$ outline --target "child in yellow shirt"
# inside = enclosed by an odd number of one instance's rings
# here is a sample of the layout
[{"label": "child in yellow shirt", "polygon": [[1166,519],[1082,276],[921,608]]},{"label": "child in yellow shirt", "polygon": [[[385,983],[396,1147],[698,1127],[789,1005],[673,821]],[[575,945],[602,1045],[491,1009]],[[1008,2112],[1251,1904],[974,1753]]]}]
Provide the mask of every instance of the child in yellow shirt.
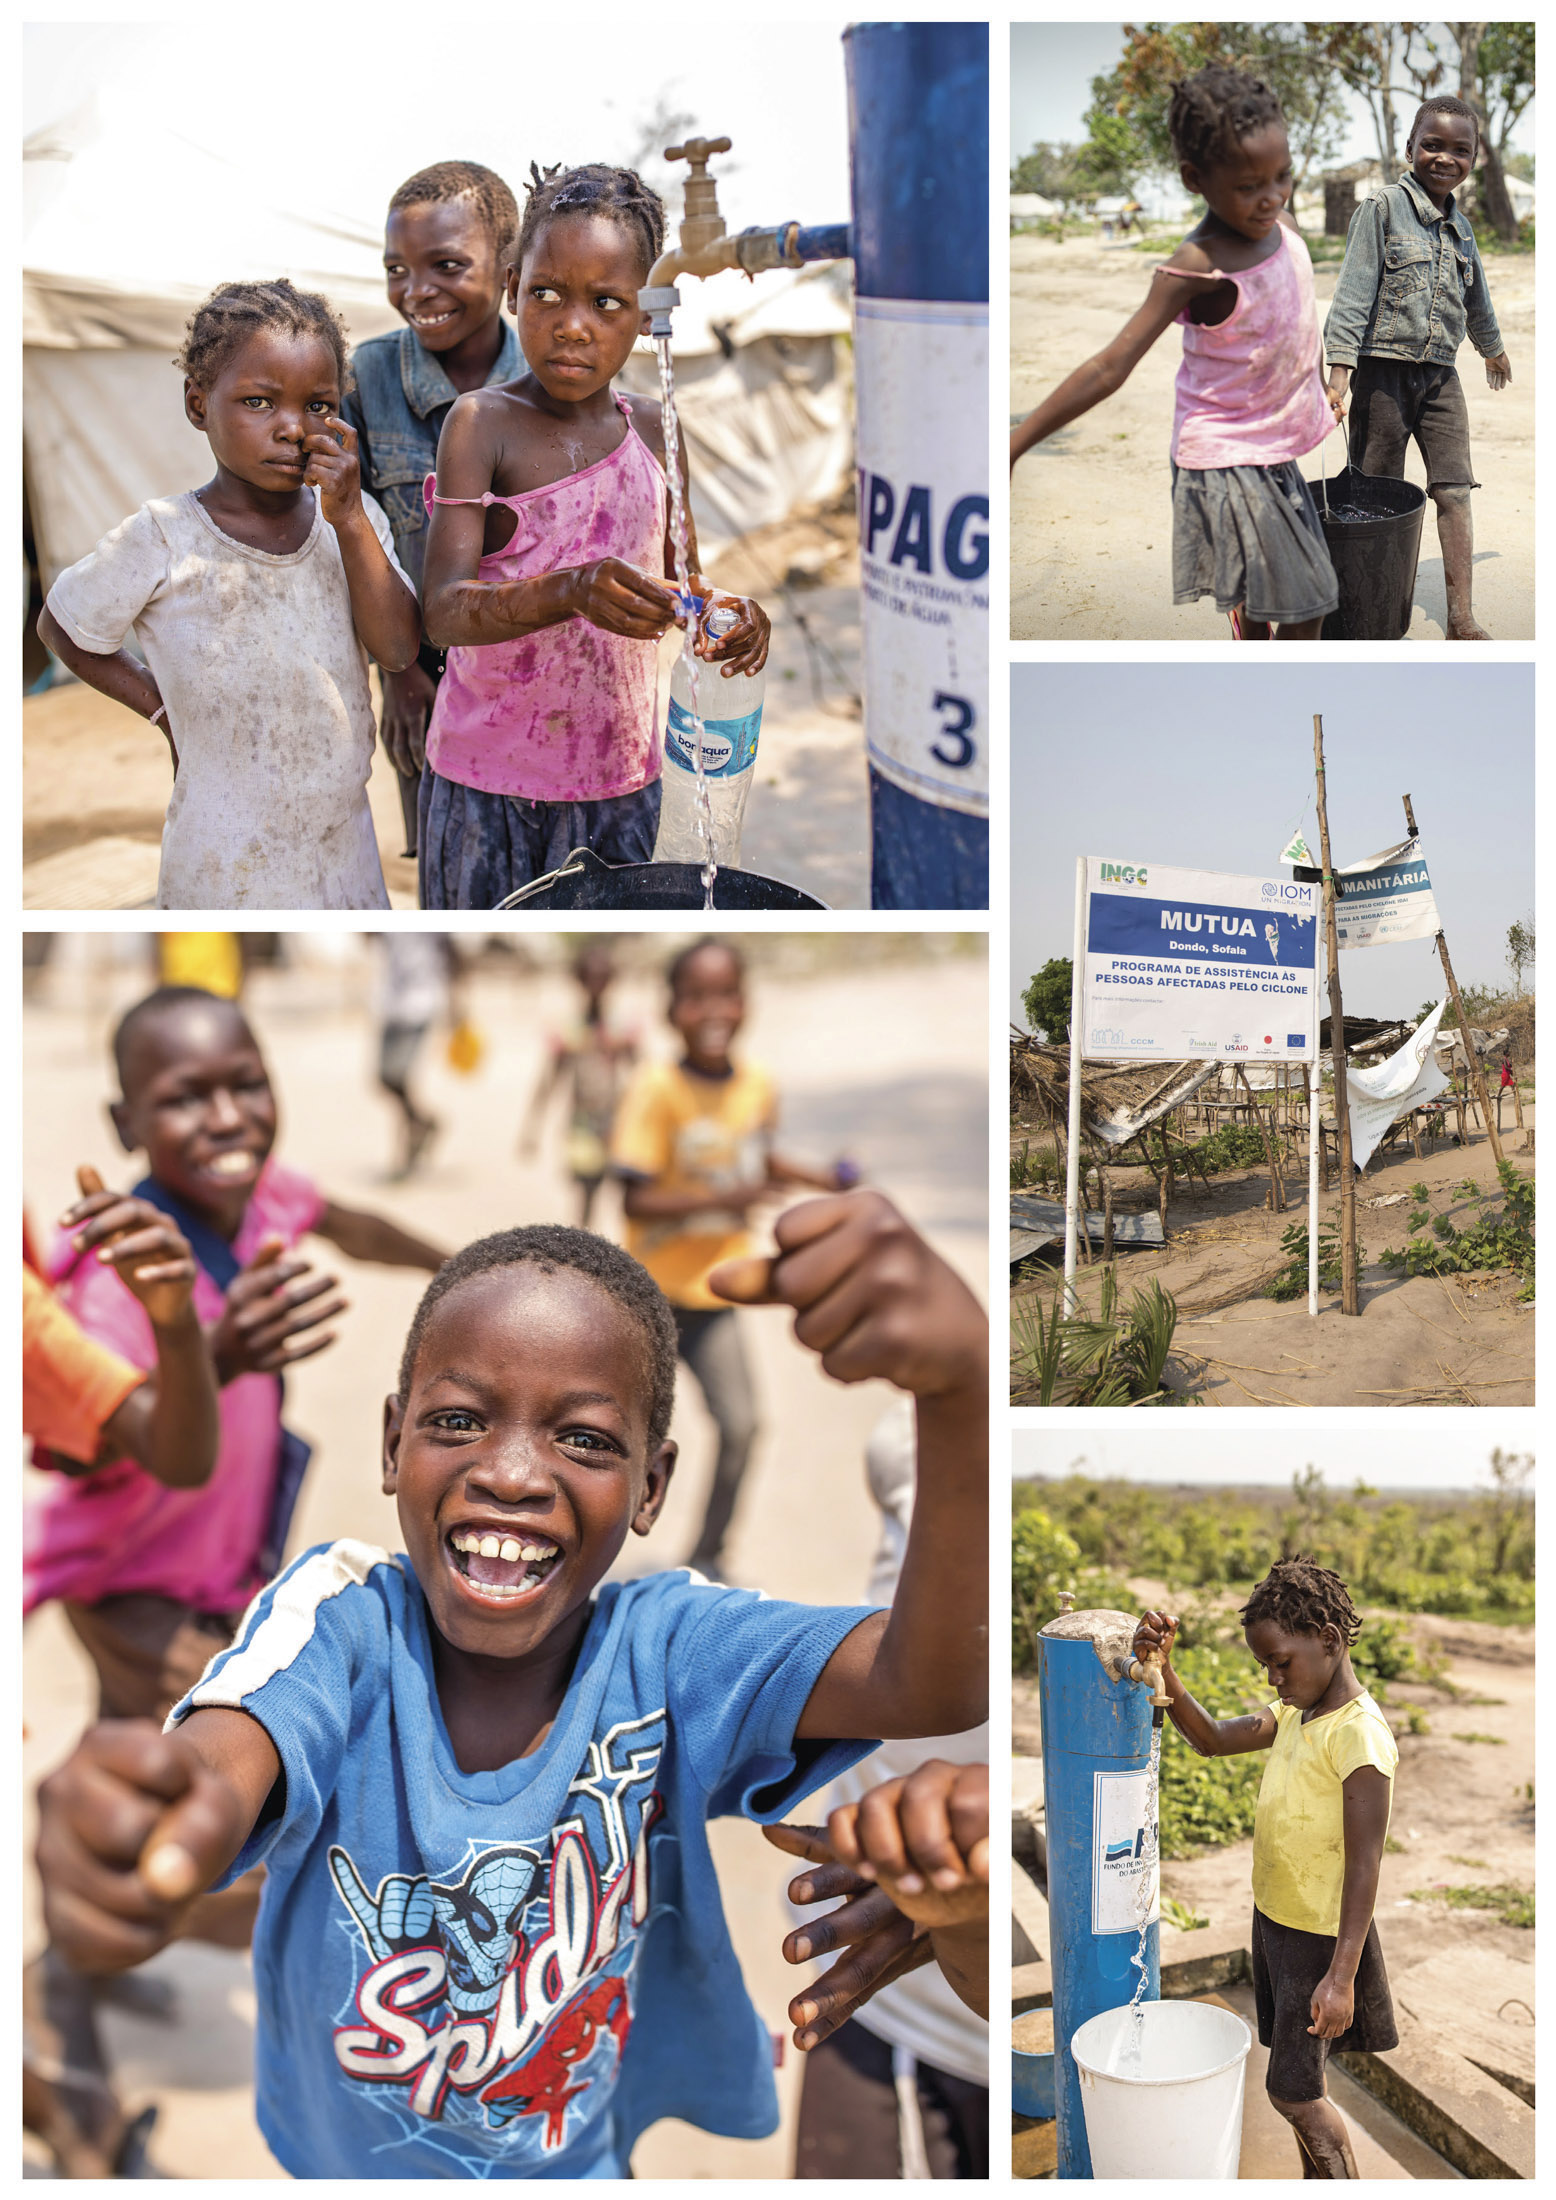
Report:
[{"label": "child in yellow shirt", "polygon": [[835,1192],[852,1187],[858,1175],[847,1162],[821,1173],[783,1161],[773,1150],[778,1103],[766,1069],[732,1059],[730,1050],[745,1018],[744,961],[732,945],[707,939],[681,952],[671,961],[669,1019],[685,1050],[678,1064],[648,1064],[639,1071],[620,1102],[611,1139],[611,1170],[623,1182],[627,1249],[642,1263],[672,1305],[681,1358],[695,1376],[720,1436],[714,1482],[690,1567],[720,1579],[723,1549],[758,1428],[750,1372],[735,1311],[707,1287],[712,1268],[755,1249],[747,1221],[751,1208],[792,1186]]},{"label": "child in yellow shirt", "polygon": [[1256,1809],[1253,1866],[1253,1979],[1261,2044],[1270,2050],[1265,2082],[1272,2104],[1292,2125],[1308,2178],[1358,2176],[1345,2123],[1326,2095],[1325,2068],[1329,2051],[1385,2051],[1399,2045],[1390,1992],[1373,1914],[1398,1755],[1389,1724],[1352,1669],[1349,1652],[1362,1627],[1345,1585],[1335,1573],[1299,1555],[1276,1563],[1241,1610],[1247,1646],[1264,1670],[1278,1700],[1240,1719],[1213,1719],[1192,1696],[1169,1664],[1177,1618],[1153,1611],[1142,1615],[1134,1638],[1137,1657],[1160,1648],[1172,1722],[1202,1756],[1270,1750]]}]

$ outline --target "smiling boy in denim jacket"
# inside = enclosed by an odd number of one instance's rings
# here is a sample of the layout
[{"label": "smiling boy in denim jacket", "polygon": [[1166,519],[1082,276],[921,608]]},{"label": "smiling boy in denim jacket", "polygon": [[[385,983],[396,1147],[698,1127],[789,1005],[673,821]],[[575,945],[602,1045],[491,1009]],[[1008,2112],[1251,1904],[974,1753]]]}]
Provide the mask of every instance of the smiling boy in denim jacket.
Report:
[{"label": "smiling boy in denim jacket", "polygon": [[1466,335],[1483,357],[1491,389],[1505,388],[1511,373],[1470,222],[1453,197],[1473,170],[1479,143],[1479,118],[1465,101],[1444,95],[1420,107],[1406,144],[1411,167],[1399,182],[1371,195],[1351,220],[1344,260],[1324,331],[1329,391],[1341,399],[1352,390],[1351,462],[1360,472],[1402,479],[1407,446],[1413,436],[1426,460],[1429,493],[1437,508],[1447,599],[1446,639],[1491,639],[1472,617],[1473,481],[1466,403],[1454,362]]}]

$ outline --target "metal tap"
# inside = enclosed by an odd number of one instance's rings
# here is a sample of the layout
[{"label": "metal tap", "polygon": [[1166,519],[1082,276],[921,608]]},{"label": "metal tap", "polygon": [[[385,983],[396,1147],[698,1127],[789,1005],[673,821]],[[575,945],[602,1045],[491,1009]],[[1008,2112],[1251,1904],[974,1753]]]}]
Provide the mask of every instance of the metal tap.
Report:
[{"label": "metal tap", "polygon": [[639,308],[651,315],[651,335],[656,339],[671,335],[670,312],[682,301],[674,279],[683,274],[704,278],[730,268],[751,274],[781,267],[799,267],[811,262],[847,257],[851,248],[847,224],[808,229],[793,220],[771,228],[753,227],[729,236],[718,204],[716,179],[707,172],[711,156],[732,150],[732,140],[724,137],[691,139],[665,150],[665,159],[689,162],[678,245],[660,254],[638,294]]}]

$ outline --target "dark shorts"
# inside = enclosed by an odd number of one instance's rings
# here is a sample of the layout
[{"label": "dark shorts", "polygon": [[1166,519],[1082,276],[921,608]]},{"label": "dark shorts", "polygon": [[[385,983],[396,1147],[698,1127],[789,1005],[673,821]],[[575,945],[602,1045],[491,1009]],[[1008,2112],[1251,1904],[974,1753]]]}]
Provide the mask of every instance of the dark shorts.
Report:
[{"label": "dark shorts", "polygon": [[1223,616],[1244,605],[1250,620],[1292,625],[1323,617],[1338,607],[1339,593],[1316,504],[1295,461],[1277,465],[1195,469],[1173,467],[1173,581],[1175,605],[1191,603],[1209,593]]},{"label": "dark shorts", "polygon": [[425,909],[492,909],[514,891],[560,867],[573,850],[587,847],[609,864],[645,863],[653,859],[663,786],[657,779],[639,790],[593,802],[548,803],[480,791],[442,777],[429,766],[422,771],[418,825],[420,906]]},{"label": "dark shorts", "polygon": [[1329,1969],[1336,1947],[1335,1938],[1277,1924],[1255,1908],[1252,1933],[1253,1981],[1260,2043],[1270,2051],[1265,2083],[1271,2099],[1293,2104],[1322,2098],[1325,2091],[1325,2068],[1330,2052],[1386,2051],[1398,2046],[1398,2034],[1375,1922],[1370,1925],[1354,1983],[1353,2022],[1338,2039],[1324,2040],[1310,2035],[1312,1994]]},{"label": "dark shorts", "polygon": [[1428,486],[1476,488],[1470,449],[1468,412],[1462,386],[1455,367],[1362,357],[1352,377],[1349,428],[1351,463],[1359,472],[1403,479],[1408,445],[1414,438],[1426,463]]}]

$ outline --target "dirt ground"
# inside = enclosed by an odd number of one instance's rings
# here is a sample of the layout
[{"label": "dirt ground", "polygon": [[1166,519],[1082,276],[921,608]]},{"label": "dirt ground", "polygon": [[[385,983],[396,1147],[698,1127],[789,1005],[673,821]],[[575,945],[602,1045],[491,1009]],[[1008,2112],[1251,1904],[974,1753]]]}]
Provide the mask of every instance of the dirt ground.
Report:
[{"label": "dirt ground", "polygon": [[[723,586],[756,595],[774,621],[756,779],[749,798],[743,844],[743,865],[803,888],[831,908],[869,907],[868,776],[859,711],[860,661],[856,542],[850,521],[802,520],[761,532],[716,562],[714,577]],[[153,908],[161,830],[173,778],[165,741],[133,714],[79,683],[70,682],[23,701],[23,907],[63,909]],[[405,856],[398,778],[381,749],[375,751],[368,795],[392,907],[416,909],[416,865]],[[678,642],[667,639],[661,662],[661,719]]]},{"label": "dirt ground", "polygon": [[[1415,1633],[1448,1655],[1445,1678],[1463,1693],[1456,1699],[1439,1689],[1400,1681],[1389,1682],[1387,1708],[1400,1748],[1389,1836],[1399,1850],[1384,1854],[1375,1919],[1395,2003],[1438,2031],[1443,2045],[1475,2061],[1486,2057],[1534,2081],[1534,1932],[1502,1923],[1495,1914],[1411,1897],[1432,1887],[1535,1883],[1535,1735],[1537,1692],[1534,1631],[1412,1614]],[[1246,1920],[1250,1911],[1251,1839],[1162,1866],[1162,1890],[1208,1919],[1207,1945]],[[1017,1756],[1040,1754],[1040,1722],[1035,1677],[1014,1682],[1012,1747]],[[1407,1706],[1423,1707],[1431,1732],[1415,1736],[1402,1731]],[[1192,1957],[1199,1934],[1172,1934],[1174,1953]],[[1144,1604],[1164,1593],[1164,1584],[1132,1581]],[[1249,1702],[1260,1701],[1258,1676],[1249,1660]],[[1188,1746],[1169,1732],[1167,1748]]]},{"label": "dirt ground", "polygon": [[[1408,1278],[1381,1265],[1380,1255],[1407,1242],[1408,1186],[1425,1181],[1437,1212],[1450,1188],[1471,1176],[1484,1192],[1497,1192],[1494,1157],[1483,1133],[1473,1129],[1468,1150],[1442,1140],[1419,1161],[1407,1143],[1374,1158],[1358,1185],[1357,1236],[1367,1257],[1359,1272],[1360,1319],[1342,1315],[1337,1292],[1320,1291],[1318,1319],[1309,1318],[1306,1296],[1280,1303],[1257,1295],[1285,1260],[1279,1241],[1286,1226],[1306,1223],[1306,1160],[1295,1156],[1286,1163],[1286,1212],[1267,1210],[1268,1170],[1230,1171],[1211,1179],[1211,1192],[1175,1193],[1168,1217],[1168,1244],[1118,1255],[1115,1270],[1122,1300],[1154,1279],[1179,1302],[1170,1381],[1214,1406],[1317,1406],[1530,1405],[1535,1401],[1534,1305],[1517,1302],[1518,1281],[1506,1274]],[[1013,1284],[1012,1310],[1034,1296],[1046,1306],[1063,1266],[1046,1260],[1044,1272]],[[1142,1171],[1114,1172],[1118,1204],[1155,1204],[1150,1178]],[[1523,1174],[1534,1167],[1507,1109],[1503,1152]],[[1095,1306],[1103,1267],[1098,1259],[1077,1271],[1081,1306]],[[1321,1230],[1337,1229],[1338,1189],[1333,1174],[1329,1193],[1320,1192]],[[1470,1203],[1459,1200],[1446,1210],[1460,1228],[1470,1219]],[[1525,1100],[1526,1133],[1533,1138],[1535,1107]],[[1150,1201],[1126,1199],[1126,1179]]]},{"label": "dirt ground", "polygon": [[[283,1107],[280,1152],[343,1202],[374,1207],[451,1246],[512,1220],[575,1220],[555,1117],[539,1162],[516,1158],[516,1130],[552,1030],[572,1015],[572,991],[553,965],[476,975],[471,1005],[491,1049],[478,1076],[457,1079],[431,1044],[417,1070],[429,1107],[448,1125],[424,1172],[405,1186],[385,1182],[393,1144],[390,1105],[374,1086],[375,1034],[366,1009],[363,960],[255,976],[248,1004],[269,1051]],[[987,1276],[987,982],[982,956],[933,955],[809,976],[754,979],[746,1051],[774,1068],[782,1094],[785,1149],[817,1164],[849,1152],[985,1295]],[[733,1578],[776,1595],[854,1603],[863,1593],[877,1528],[861,1470],[865,1441],[891,1394],[884,1386],[838,1387],[794,1342],[781,1312],[743,1314],[765,1423],[730,1551]],[[112,2010],[105,2027],[127,2105],[161,2104],[151,2152],[158,2175],[278,2177],[251,2117],[253,1995],[248,1958],[186,1944],[146,1967],[178,1996],[172,2022]],[[400,1341],[425,1279],[414,1273],[360,1266],[319,1245],[352,1301],[337,1344],[289,1377],[289,1419],[317,1447],[291,1547],[348,1534],[400,1547],[394,1510],[377,1485],[378,1402],[391,1384]],[[145,981],[124,959],[85,970],[79,949],[72,964],[46,970],[25,1012],[25,1188],[30,1214],[45,1231],[70,1194],[76,1162],[91,1159],[112,1182],[128,1180],[105,1120],[107,1026]],[[784,1863],[747,1823],[722,1821],[712,1835],[734,1942],[763,2021],[782,2032],[786,2003],[806,1976],[782,1963]],[[44,1607],[24,1636],[25,1782],[29,1803],[38,1778],[67,1752],[90,1712],[87,1664],[55,1607]],[[765,2142],[727,2142],[665,2122],[644,2137],[634,2156],[639,2177],[787,2177],[800,2069],[791,2047],[778,2074],[784,2125]],[[683,1463],[654,1544],[633,1544],[637,1569],[677,1563],[690,1547],[711,1470],[711,1429],[689,1382],[675,1411]],[[621,1008],[657,1047],[664,1025],[656,970],[622,982]],[[27,1868],[24,1948],[41,1944],[37,1888]],[[596,1222],[615,1231],[613,1205]]]},{"label": "dirt ground", "polygon": [[[1227,640],[1231,631],[1209,598],[1178,608],[1172,602],[1169,445],[1180,345],[1173,329],[1154,346],[1119,393],[1025,456],[1012,480],[1011,634],[1016,640]],[[1534,637],[1535,256],[1491,253],[1484,264],[1515,377],[1507,390],[1490,392],[1481,362],[1467,343],[1459,355],[1477,473],[1474,605],[1481,623],[1500,641]],[[1069,237],[1062,244],[1031,234],[1011,238],[1011,416],[1018,418],[1113,337],[1144,300],[1154,264],[1173,249],[1181,232],[1162,230],[1150,251],[1105,246],[1098,237]],[[1427,511],[1408,640],[1442,640],[1447,606],[1433,512]],[[1315,267],[1320,327],[1335,286],[1338,260]],[[1323,448],[1323,466],[1331,477],[1345,466],[1344,439],[1336,433]],[[1425,484],[1424,464],[1412,446],[1406,478]],[[1321,476],[1320,453],[1301,462],[1309,480]]]}]

